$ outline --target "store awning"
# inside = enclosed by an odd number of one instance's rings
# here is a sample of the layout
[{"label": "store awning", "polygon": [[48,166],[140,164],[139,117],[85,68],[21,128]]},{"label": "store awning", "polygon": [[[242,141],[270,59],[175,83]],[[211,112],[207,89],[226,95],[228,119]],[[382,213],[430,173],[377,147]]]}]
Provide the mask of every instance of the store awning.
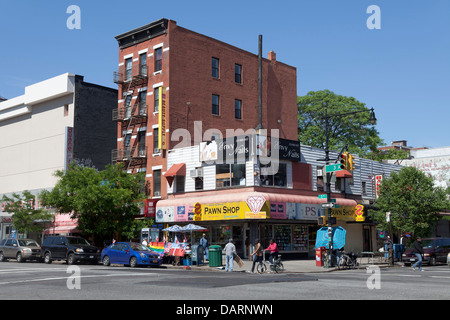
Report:
[{"label": "store awning", "polygon": [[53,227],[43,230],[44,234],[54,234],[71,233],[78,233],[77,226],[59,226],[57,227]]},{"label": "store awning", "polygon": [[175,176],[185,176],[186,174],[186,168],[185,163],[178,163],[180,164],[175,164],[170,167],[170,169],[163,174],[166,178],[166,179],[169,184],[171,187]]},{"label": "store awning", "polygon": [[[215,195],[200,196],[196,195],[195,197],[186,197],[174,199],[161,200],[157,203],[157,207],[192,205],[197,202],[201,204],[221,203],[230,202],[238,202],[242,201],[246,202],[248,197],[253,196],[263,196],[267,201],[274,202],[283,202],[311,204],[318,204],[325,203],[327,199],[320,199],[316,196],[297,195],[289,194],[281,194],[257,192],[242,192],[240,193],[223,193]],[[349,199],[337,198],[336,203],[342,206],[356,206],[357,204],[356,200]]]},{"label": "store awning", "polygon": [[351,178],[353,177],[352,173],[346,170],[335,171],[336,178]]}]

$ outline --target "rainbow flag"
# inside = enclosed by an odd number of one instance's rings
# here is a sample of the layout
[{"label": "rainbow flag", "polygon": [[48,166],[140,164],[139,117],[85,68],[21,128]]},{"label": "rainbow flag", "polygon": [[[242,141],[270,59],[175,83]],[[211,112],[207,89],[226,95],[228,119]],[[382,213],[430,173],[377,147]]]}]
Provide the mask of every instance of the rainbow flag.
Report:
[{"label": "rainbow flag", "polygon": [[149,249],[157,253],[162,256],[164,255],[164,242],[150,242],[148,245]]}]

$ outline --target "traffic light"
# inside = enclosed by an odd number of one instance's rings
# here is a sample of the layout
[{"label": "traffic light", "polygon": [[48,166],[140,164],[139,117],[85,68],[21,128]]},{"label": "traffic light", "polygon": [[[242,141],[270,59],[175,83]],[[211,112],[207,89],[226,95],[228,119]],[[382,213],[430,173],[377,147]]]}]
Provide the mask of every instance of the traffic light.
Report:
[{"label": "traffic light", "polygon": [[347,166],[348,170],[354,170],[355,166],[355,164],[354,157],[350,154],[348,154],[347,160],[348,164]]},{"label": "traffic light", "polygon": [[340,164],[341,162],[340,168],[344,170],[348,169],[348,159],[349,153],[347,152],[345,152],[340,155],[341,160],[340,158]]}]

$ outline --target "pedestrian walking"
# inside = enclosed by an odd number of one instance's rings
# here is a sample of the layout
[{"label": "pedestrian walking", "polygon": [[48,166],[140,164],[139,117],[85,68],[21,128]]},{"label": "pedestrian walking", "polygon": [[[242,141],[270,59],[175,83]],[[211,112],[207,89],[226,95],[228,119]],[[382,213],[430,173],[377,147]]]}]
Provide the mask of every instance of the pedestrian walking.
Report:
[{"label": "pedestrian walking", "polygon": [[403,261],[403,252],[405,251],[406,243],[406,238],[404,234],[402,233],[400,237],[400,260]]},{"label": "pedestrian walking", "polygon": [[413,245],[414,253],[416,256],[418,260],[412,267],[412,268],[415,272],[416,267],[419,267],[419,271],[423,271],[422,266],[422,256],[424,252],[423,250],[422,241],[421,237],[418,237],[416,241],[415,241]]},{"label": "pedestrian walking", "polygon": [[209,260],[208,249],[208,241],[206,237],[206,236],[205,232],[200,240],[200,245],[204,248],[205,256],[205,260]]},{"label": "pedestrian walking", "polygon": [[392,265],[394,264],[393,257],[393,243],[390,237],[391,236],[387,236],[387,240],[385,242],[386,249],[388,250],[388,261],[390,265]]},{"label": "pedestrian walking", "polygon": [[251,271],[253,274],[255,266],[255,265],[262,261],[263,257],[263,249],[261,244],[257,238],[255,241],[256,244],[255,249],[255,251],[250,255],[253,256],[253,262]]},{"label": "pedestrian walking", "polygon": [[233,241],[230,237],[228,244],[224,247],[224,249],[226,256],[226,264],[225,271],[229,271],[232,272],[233,270],[233,262],[234,256],[236,253],[236,248],[234,244],[233,245]]}]

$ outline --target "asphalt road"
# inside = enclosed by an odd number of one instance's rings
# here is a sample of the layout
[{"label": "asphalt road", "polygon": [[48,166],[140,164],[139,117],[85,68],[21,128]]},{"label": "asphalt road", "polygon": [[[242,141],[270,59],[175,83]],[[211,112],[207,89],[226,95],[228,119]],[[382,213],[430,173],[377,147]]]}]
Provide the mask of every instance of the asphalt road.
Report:
[{"label": "asphalt road", "polygon": [[321,273],[250,274],[242,272],[200,271],[158,268],[131,268],[120,266],[105,266],[78,265],[73,268],[60,262],[55,262],[49,265],[31,262],[19,264],[13,260],[0,263],[0,300],[18,299],[25,300],[36,299],[43,300],[56,299],[60,300],[135,299],[168,300],[188,301],[217,300],[334,300],[421,299],[450,300],[450,267],[444,265],[426,268],[424,272],[399,267],[382,269],[340,271]]}]

